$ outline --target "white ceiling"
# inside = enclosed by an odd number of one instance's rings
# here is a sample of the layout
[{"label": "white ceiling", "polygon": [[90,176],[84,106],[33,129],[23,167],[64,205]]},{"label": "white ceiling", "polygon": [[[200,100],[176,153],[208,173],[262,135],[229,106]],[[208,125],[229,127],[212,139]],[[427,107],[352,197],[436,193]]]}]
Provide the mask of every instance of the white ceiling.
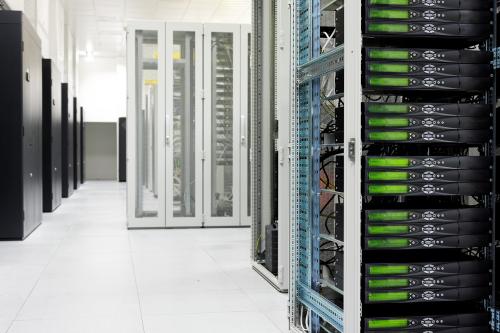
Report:
[{"label": "white ceiling", "polygon": [[128,20],[159,20],[177,22],[194,22],[209,23],[213,22],[224,23],[234,23],[251,24],[251,0],[67,0],[68,13],[75,30],[78,51],[85,52],[89,46],[94,50],[96,56],[108,56],[112,57],[125,55],[125,36],[124,29]]}]

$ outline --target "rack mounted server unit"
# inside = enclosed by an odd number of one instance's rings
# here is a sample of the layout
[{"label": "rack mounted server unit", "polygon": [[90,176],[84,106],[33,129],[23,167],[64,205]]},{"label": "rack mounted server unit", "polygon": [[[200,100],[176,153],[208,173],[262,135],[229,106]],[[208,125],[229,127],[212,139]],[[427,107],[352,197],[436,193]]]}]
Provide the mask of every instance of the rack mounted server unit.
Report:
[{"label": "rack mounted server unit", "polygon": [[[368,152],[363,161],[363,223],[362,240],[364,267],[362,271],[363,332],[491,332],[488,310],[485,304],[492,294],[492,258],[488,253],[493,242],[494,204],[494,152],[491,148],[494,132],[492,93],[494,85],[494,71],[492,65],[491,39],[494,34],[493,15],[494,2],[489,0],[364,0],[362,83],[365,97],[362,109],[364,150]],[[487,254],[475,257],[475,251]]]},{"label": "rack mounted server unit", "polygon": [[74,190],[77,190],[79,188],[81,181],[81,139],[80,114],[78,102],[78,98],[74,97],[73,102],[73,110],[72,108],[73,115],[73,167],[74,165],[73,172],[73,178]]},{"label": "rack mounted server unit", "polygon": [[22,13],[17,11],[0,11],[0,74],[0,89],[2,93],[2,103],[3,107],[0,113],[0,147],[6,159],[0,166],[1,189],[0,194],[0,239],[24,239],[41,224],[42,216],[42,73],[41,42],[34,29]]},{"label": "rack mounted server unit", "polygon": [[43,71],[43,164],[43,211],[49,213],[54,211],[61,205],[62,199],[62,124],[61,95],[61,85],[60,74],[51,59],[43,59],[43,63],[42,67]]},{"label": "rack mounted server unit", "polygon": [[72,109],[73,105],[73,99],[69,93],[69,88],[67,83],[63,83],[61,87],[62,105],[61,103],[62,117],[62,151],[61,155],[62,165],[62,198],[68,198],[74,193],[74,174],[73,167],[74,169],[73,158],[73,123],[74,121]]}]

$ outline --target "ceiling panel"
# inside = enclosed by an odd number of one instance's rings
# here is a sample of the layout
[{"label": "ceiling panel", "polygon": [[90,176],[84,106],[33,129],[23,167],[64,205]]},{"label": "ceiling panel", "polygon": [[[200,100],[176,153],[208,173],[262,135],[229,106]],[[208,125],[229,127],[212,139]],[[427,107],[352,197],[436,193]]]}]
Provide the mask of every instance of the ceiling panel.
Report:
[{"label": "ceiling panel", "polygon": [[162,20],[176,22],[197,22],[244,23],[249,24],[251,19],[251,0],[67,0],[70,19],[75,28],[77,40],[76,44],[80,52],[85,52],[89,44],[94,51],[96,56],[125,56],[125,37],[124,28],[128,20]]}]

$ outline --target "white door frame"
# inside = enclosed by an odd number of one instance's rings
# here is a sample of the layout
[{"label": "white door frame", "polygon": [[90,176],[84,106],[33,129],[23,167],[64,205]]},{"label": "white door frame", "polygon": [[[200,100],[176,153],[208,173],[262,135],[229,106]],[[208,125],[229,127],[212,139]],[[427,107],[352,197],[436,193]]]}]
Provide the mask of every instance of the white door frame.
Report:
[{"label": "white door frame", "polygon": [[159,125],[155,137],[157,145],[159,143],[157,161],[157,191],[158,209],[157,216],[151,217],[136,217],[137,199],[137,190],[139,186],[137,174],[138,170],[137,165],[138,158],[137,139],[137,130],[138,120],[136,114],[136,103],[137,99],[136,92],[137,83],[136,78],[137,69],[136,62],[136,30],[158,31],[158,73],[157,92],[158,96],[157,107],[157,122],[160,124],[165,124],[165,60],[165,25],[161,22],[138,22],[129,22],[127,26],[127,94],[128,98],[127,109],[127,211],[128,228],[154,228],[165,227],[165,185],[161,180],[165,172],[165,151],[162,147],[165,141],[165,126]]},{"label": "white door frame", "polygon": [[[241,55],[240,42],[240,25],[234,24],[204,24],[204,31],[204,124],[204,198],[204,226],[210,227],[231,226],[241,226],[240,213],[240,150],[240,87],[241,83],[240,68]],[[211,193],[212,187],[212,169],[211,171],[212,149],[211,145],[212,139],[212,131],[211,127],[212,119],[212,51],[211,38],[212,34],[217,32],[227,32],[233,34],[233,144],[233,187],[232,210],[232,216],[228,217],[212,217],[211,211],[212,201]]]},{"label": "white door frame", "polygon": [[252,109],[248,107],[248,103],[252,96],[249,93],[250,82],[249,84],[250,76],[248,70],[251,65],[249,61],[249,54],[250,50],[249,46],[249,42],[251,42],[251,35],[252,29],[251,25],[241,25],[241,35],[240,39],[241,43],[241,87],[240,100],[241,104],[240,111],[240,158],[240,177],[241,181],[240,188],[240,217],[241,221],[240,225],[245,226],[250,226],[252,223],[251,215],[246,214],[250,208],[249,201],[252,195],[247,190],[251,188],[251,184],[248,184],[247,180],[251,172],[250,168],[248,167],[249,163],[250,138],[248,128],[250,121],[249,116]]},{"label": "white door frame", "polygon": [[[187,23],[166,23],[165,33],[166,37],[166,78],[166,135],[167,139],[166,150],[166,172],[165,176],[166,194],[166,228],[185,227],[201,227],[203,219],[203,152],[202,148],[203,140],[203,60],[203,24]],[[196,57],[195,72],[195,86],[191,89],[195,89],[195,138],[195,172],[195,217],[174,217],[173,196],[173,139],[173,103],[174,97],[173,92],[173,68],[174,64],[173,53],[173,35],[175,31],[182,32],[195,32],[195,53]]]}]

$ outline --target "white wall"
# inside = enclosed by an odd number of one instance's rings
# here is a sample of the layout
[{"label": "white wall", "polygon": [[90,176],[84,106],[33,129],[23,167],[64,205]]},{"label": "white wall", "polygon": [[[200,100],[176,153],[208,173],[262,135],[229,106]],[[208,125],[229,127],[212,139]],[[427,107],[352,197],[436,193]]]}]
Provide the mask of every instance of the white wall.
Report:
[{"label": "white wall", "polygon": [[15,10],[24,10],[24,0],[6,0],[7,4],[9,5],[10,9]]},{"label": "white wall", "polygon": [[126,79],[125,58],[114,58],[96,57],[91,61],[81,56],[78,69],[79,79],[78,95],[79,103],[85,109],[85,122],[117,122],[119,117],[126,117]]},{"label": "white wall", "polygon": [[[66,52],[66,34],[74,35],[73,30],[68,22],[64,1],[60,0],[6,0],[11,9],[23,11],[37,32],[42,42],[42,57],[52,59],[62,76],[64,81],[70,84],[70,87],[76,87],[74,75],[68,77],[67,72],[75,72],[74,68],[67,68],[75,62],[70,60],[65,56],[69,55],[74,56],[77,52]],[[74,49],[74,42],[70,46]]]}]

